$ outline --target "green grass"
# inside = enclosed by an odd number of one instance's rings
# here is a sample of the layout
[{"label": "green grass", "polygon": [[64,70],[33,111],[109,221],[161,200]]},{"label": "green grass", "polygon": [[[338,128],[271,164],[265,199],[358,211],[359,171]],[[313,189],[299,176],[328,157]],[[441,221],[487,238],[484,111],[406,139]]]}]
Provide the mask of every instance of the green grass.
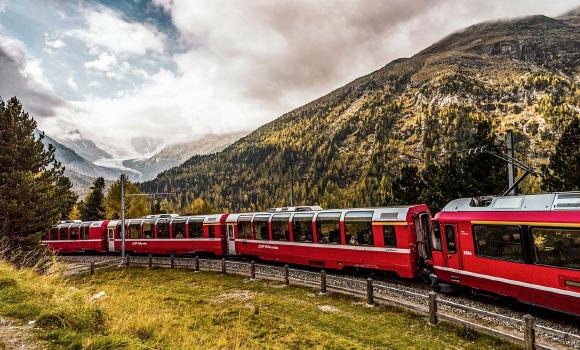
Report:
[{"label": "green grass", "polygon": [[[428,325],[425,318],[393,308],[382,306],[368,309],[361,300],[334,294],[319,296],[316,290],[292,286],[284,288],[276,282],[251,282],[238,276],[179,270],[155,269],[129,269],[122,271],[100,272],[95,276],[78,277],[65,283],[49,277],[40,277],[9,269],[9,274],[0,280],[0,313],[25,320],[36,319],[48,332],[46,337],[57,348],[121,349],[244,349],[249,348],[292,349],[312,348],[325,349],[450,349],[510,349],[518,347],[503,341],[447,324],[434,327]],[[107,296],[95,302],[88,302],[90,296],[103,290]],[[329,308],[334,312],[322,312],[319,307]],[[40,286],[35,279],[44,280],[48,283]],[[8,267],[0,265],[0,273]],[[44,300],[38,300],[39,295],[44,295]]]}]

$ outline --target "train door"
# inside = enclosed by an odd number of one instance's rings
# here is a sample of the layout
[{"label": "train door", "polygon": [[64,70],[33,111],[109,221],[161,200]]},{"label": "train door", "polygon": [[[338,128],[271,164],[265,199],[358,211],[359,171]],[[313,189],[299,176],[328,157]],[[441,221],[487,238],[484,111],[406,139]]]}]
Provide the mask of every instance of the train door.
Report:
[{"label": "train door", "polygon": [[[458,228],[458,224],[446,223],[441,222],[441,229],[444,240],[443,248],[444,264],[448,268],[456,270],[461,270],[462,268],[460,249],[459,243]],[[452,280],[456,279],[455,283],[459,281],[459,276],[451,276]]]},{"label": "train door", "polygon": [[419,256],[426,260],[431,258],[431,252],[430,245],[428,239],[430,231],[430,227],[429,223],[430,217],[429,213],[420,213],[414,217],[414,222],[415,232],[417,243],[417,249]]},{"label": "train door", "polygon": [[112,228],[108,228],[107,232],[108,240],[108,248],[109,252],[114,252],[115,250],[114,229],[115,230],[113,226]]},{"label": "train door", "polygon": [[227,224],[227,242],[228,254],[231,255],[236,255],[235,243],[234,228],[234,224]]}]

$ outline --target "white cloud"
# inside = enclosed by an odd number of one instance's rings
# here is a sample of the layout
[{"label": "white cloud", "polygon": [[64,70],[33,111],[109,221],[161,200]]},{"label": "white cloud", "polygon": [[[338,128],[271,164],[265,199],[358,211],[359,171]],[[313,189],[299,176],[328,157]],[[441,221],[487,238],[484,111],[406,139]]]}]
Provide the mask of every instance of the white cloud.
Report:
[{"label": "white cloud", "polygon": [[0,14],[5,13],[6,11],[6,5],[4,3],[0,3]]},{"label": "white cloud", "polygon": [[25,49],[24,45],[21,41],[4,36],[0,34],[0,95],[4,100],[16,95],[23,104],[24,107],[36,117],[45,117],[54,116],[55,108],[66,104],[55,92],[53,87],[44,74],[42,67],[42,62],[27,55]]},{"label": "white cloud", "polygon": [[72,90],[77,91],[78,89],[78,85],[73,76],[71,76],[66,80],[67,84],[71,89]]},{"label": "white cloud", "polygon": [[117,65],[117,60],[115,56],[111,54],[107,53],[101,53],[95,60],[84,63],[84,67],[87,69],[93,69],[106,72],[112,68],[116,63]]},{"label": "white cloud", "polygon": [[87,27],[68,31],[66,35],[79,39],[85,42],[89,49],[97,51],[107,51],[116,54],[143,55],[149,52],[155,52],[160,53],[164,50],[165,35],[151,25],[143,23],[133,22],[123,19],[119,13],[104,7],[97,7],[84,10],[84,19]]},{"label": "white cloud", "polygon": [[59,37],[53,37],[51,36],[47,33],[45,33],[45,46],[51,49],[58,49],[62,48],[66,46],[66,43]]},{"label": "white cloud", "polygon": [[[47,131],[73,127],[114,153],[123,154],[139,152],[131,148],[130,139],[140,137],[162,138],[167,143],[185,140],[209,132],[218,133],[252,129],[320,96],[399,57],[408,57],[455,30],[484,20],[541,13],[555,15],[566,10],[573,2],[567,0],[547,2],[540,0],[505,1],[501,0],[478,1],[426,0],[356,1],[322,0],[314,1],[298,0],[290,2],[201,0],[194,2],[187,0],[152,0],[170,15],[183,46],[178,48],[179,53],[169,55],[167,36],[149,24],[127,21],[118,13],[103,7],[84,9],[83,17],[84,28],[66,31],[66,35],[82,40],[88,48],[92,59],[84,64],[85,69],[112,79],[92,82],[87,85],[104,90],[122,81],[131,87],[120,91],[112,89],[107,97],[90,96],[58,111],[61,118],[45,122]],[[153,67],[163,59],[168,61],[175,71],[160,69],[154,74],[147,73],[142,67]]]}]

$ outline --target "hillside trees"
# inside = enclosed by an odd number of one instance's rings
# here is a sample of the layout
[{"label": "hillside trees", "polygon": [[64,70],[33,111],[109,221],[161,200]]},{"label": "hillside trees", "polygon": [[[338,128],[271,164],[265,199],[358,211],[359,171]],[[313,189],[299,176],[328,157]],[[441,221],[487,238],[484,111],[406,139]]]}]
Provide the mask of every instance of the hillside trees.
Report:
[{"label": "hillside trees", "polygon": [[22,246],[28,246],[38,241],[38,234],[62,218],[67,218],[77,199],[76,195],[71,190],[72,186],[70,180],[64,176],[64,167],[55,160],[54,149],[51,144],[46,150],[41,142],[44,137],[43,132],[35,137],[36,120],[24,111],[21,104],[15,97],[6,102],[0,99],[0,236],[9,238],[11,243]]},{"label": "hillside trees", "polygon": [[[142,196],[130,196],[133,194],[140,194],[142,193],[137,186],[128,180],[125,180],[125,205],[126,207],[125,218],[138,218],[143,216],[149,214],[149,207],[147,199]],[[121,219],[121,195],[120,180],[116,180],[110,187],[104,199],[105,216],[109,219]]]},{"label": "hillside trees", "polygon": [[542,167],[543,179],[542,188],[546,191],[580,191],[580,118],[574,118],[565,129],[556,146],[555,151],[549,158],[549,164]]},{"label": "hillside trees", "polygon": [[103,177],[97,177],[94,181],[91,187],[91,192],[87,196],[82,207],[81,213],[81,217],[83,221],[95,221],[102,220],[106,218],[105,214],[104,201],[105,181]]}]

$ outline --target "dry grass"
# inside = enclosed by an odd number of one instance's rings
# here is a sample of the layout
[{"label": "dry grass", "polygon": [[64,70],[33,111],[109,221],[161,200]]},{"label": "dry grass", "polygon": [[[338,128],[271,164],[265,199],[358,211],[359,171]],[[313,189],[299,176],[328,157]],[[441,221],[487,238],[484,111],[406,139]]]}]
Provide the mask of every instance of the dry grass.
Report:
[{"label": "dry grass", "polygon": [[[372,348],[379,349],[511,349],[515,346],[490,337],[464,331],[460,328],[444,324],[434,327],[429,326],[424,318],[389,307],[366,308],[356,299],[332,294],[321,296],[309,289],[298,287],[281,288],[270,282],[250,282],[240,277],[213,273],[195,273],[183,270],[131,269],[119,271],[101,272],[96,275],[77,278],[65,283],[54,277],[39,276],[23,271],[15,271],[4,265],[0,265],[0,272],[8,271],[9,276],[0,287],[0,313],[25,320],[32,319],[47,319],[46,315],[59,326],[53,327],[45,321],[40,323],[48,332],[46,336],[55,347],[103,349],[127,348],[134,349],[253,349],[258,348],[281,349],[360,349]],[[18,291],[20,307],[25,306],[30,310],[27,316],[10,307],[9,298],[10,291]],[[90,296],[102,291],[107,295],[90,303]],[[63,315],[63,322],[57,322],[55,315]]]}]

